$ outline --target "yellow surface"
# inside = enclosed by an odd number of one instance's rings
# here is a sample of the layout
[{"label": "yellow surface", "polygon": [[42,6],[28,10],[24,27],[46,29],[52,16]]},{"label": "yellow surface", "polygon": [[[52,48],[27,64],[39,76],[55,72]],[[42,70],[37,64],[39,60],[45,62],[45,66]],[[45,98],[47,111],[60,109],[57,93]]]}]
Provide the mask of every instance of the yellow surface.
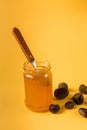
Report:
[{"label": "yellow surface", "polygon": [[[47,60],[51,63],[53,76],[53,91],[57,86],[57,84],[64,81],[68,83],[70,89],[78,91],[78,88],[81,83],[87,84],[87,4],[86,0],[28,0],[1,0],[0,3],[0,130],[47,130],[45,129],[52,130],[72,130],[76,129],[79,130],[83,130],[81,129],[87,130],[87,119],[83,118],[78,114],[78,110],[79,106],[72,110],[68,110],[64,109],[58,114],[54,115],[49,112],[45,113],[35,113],[30,111],[25,107],[24,102],[24,90],[23,77],[22,72],[23,64],[26,60],[26,59],[18,45],[12,33],[12,30],[14,26],[18,27],[22,32],[31,50],[36,58],[37,59]],[[63,105],[65,101],[63,99],[62,103],[58,102]],[[87,107],[87,104],[83,105],[83,106]],[[85,97],[85,98],[87,102],[87,97]],[[70,93],[71,94],[72,90]]]}]

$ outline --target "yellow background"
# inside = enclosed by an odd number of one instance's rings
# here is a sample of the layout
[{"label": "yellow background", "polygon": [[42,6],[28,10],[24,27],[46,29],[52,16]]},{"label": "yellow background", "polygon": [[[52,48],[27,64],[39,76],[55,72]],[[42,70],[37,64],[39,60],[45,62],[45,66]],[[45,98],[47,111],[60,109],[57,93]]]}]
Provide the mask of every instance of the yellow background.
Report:
[{"label": "yellow background", "polygon": [[[16,26],[21,30],[24,37],[32,52],[36,59],[48,60],[51,63],[53,76],[53,91],[57,87],[58,83],[63,82],[63,81],[68,83],[70,89],[74,90],[75,88],[78,93],[78,86],[83,83],[87,85],[87,4],[86,0],[28,0],[1,0],[0,3],[0,130],[47,130],[45,129],[53,130],[65,130],[63,129],[72,130],[76,129],[83,130],[81,129],[87,130],[87,119],[83,118],[78,114],[78,110],[79,106],[72,110],[66,110],[64,109],[61,113],[54,115],[49,112],[45,113],[35,113],[28,110],[27,109],[24,104],[24,92],[23,75],[22,77],[23,69],[23,64],[26,60],[26,59],[18,45],[12,33],[12,29]],[[65,100],[63,99],[62,104],[63,105]],[[83,106],[87,107],[87,104],[83,105]]]}]

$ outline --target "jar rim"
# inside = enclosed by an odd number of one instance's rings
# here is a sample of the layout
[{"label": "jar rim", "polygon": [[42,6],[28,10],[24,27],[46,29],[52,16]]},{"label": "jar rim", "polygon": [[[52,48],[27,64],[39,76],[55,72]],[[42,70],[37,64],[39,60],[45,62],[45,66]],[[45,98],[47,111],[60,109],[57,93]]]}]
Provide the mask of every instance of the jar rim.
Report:
[{"label": "jar rim", "polygon": [[[35,61],[37,66],[37,70],[41,70],[36,72],[41,73],[49,71],[51,69],[51,65],[50,65],[49,61],[45,61],[37,60]],[[26,71],[31,72],[35,70],[35,69],[30,62],[26,61],[24,64],[23,69]]]}]

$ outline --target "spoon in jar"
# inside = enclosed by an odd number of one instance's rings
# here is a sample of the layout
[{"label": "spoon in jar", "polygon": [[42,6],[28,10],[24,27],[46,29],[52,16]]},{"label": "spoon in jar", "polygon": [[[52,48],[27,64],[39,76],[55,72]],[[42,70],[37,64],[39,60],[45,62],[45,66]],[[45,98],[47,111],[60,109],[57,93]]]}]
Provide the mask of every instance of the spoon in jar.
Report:
[{"label": "spoon in jar", "polygon": [[27,45],[27,44],[22,35],[19,29],[15,27],[14,26],[13,31],[16,37],[19,42],[18,42],[20,46],[26,57],[28,61],[32,64],[35,69],[37,68],[37,66],[35,60],[35,59],[32,54],[28,46]]}]

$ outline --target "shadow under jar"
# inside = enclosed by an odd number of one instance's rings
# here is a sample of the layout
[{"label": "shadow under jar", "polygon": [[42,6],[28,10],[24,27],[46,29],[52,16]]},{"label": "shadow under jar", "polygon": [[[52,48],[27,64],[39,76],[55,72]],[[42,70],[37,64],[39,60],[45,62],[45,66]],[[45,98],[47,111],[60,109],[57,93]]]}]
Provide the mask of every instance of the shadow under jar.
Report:
[{"label": "shadow under jar", "polygon": [[29,109],[33,111],[40,112],[48,111],[49,110],[49,106],[52,102],[53,101],[52,94],[52,78],[51,67],[49,63],[50,62],[45,61],[45,62],[40,61],[36,61],[37,68],[36,69],[33,67],[32,67],[31,63],[27,62],[24,63],[24,79],[25,95],[25,104],[27,107]]}]

